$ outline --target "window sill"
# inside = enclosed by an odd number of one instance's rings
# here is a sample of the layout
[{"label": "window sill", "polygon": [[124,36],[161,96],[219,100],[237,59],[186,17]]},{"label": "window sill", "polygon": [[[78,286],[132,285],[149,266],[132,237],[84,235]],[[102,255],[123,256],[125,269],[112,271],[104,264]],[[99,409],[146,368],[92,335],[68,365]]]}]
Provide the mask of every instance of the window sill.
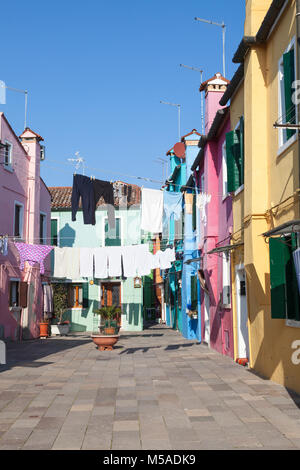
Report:
[{"label": "window sill", "polygon": [[230,193],[226,193],[228,194],[222,196],[222,202],[224,202],[230,195]]},{"label": "window sill", "polygon": [[20,312],[22,308],[23,307],[19,307],[15,306],[17,307],[9,307],[9,310],[13,312]]},{"label": "window sill", "polygon": [[291,327],[300,328],[300,321],[286,319],[286,326]]},{"label": "window sill", "polygon": [[296,142],[298,137],[298,133],[296,132],[291,138],[282,145],[279,148],[277,152],[277,157],[278,157],[284,153],[292,144]]},{"label": "window sill", "polygon": [[244,184],[242,185],[234,192],[234,196],[236,196],[244,190]]},{"label": "window sill", "polygon": [[9,171],[7,172],[13,173],[14,171],[11,165],[3,165],[4,170]]}]

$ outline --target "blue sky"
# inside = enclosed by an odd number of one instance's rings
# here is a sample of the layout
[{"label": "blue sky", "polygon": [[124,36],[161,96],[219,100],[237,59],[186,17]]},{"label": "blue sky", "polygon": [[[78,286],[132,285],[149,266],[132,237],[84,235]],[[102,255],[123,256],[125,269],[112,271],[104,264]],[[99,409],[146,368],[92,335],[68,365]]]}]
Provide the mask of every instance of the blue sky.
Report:
[{"label": "blue sky", "polygon": [[[45,138],[46,159],[42,164],[41,175],[48,186],[71,186],[73,169],[67,159],[73,157],[78,150],[88,166],[84,173],[105,180],[121,180],[150,187],[160,187],[128,176],[141,176],[158,180],[162,180],[162,166],[155,161],[178,141],[177,108],[159,103],[163,100],[181,105],[181,136],[195,128],[201,131],[200,73],[180,67],[180,63],[203,69],[203,80],[222,70],[222,28],[194,21],[195,16],[226,24],[226,75],[229,80],[238,66],[231,61],[243,34],[246,2],[239,0],[206,2],[198,0],[137,0],[121,1],[86,0],[82,2],[67,0],[41,2],[30,0],[24,1],[17,0],[2,7],[1,33],[2,37],[2,66],[0,77],[8,86],[28,91],[28,108],[27,125]],[[7,90],[6,104],[0,107],[19,136],[24,126],[24,94]]]}]

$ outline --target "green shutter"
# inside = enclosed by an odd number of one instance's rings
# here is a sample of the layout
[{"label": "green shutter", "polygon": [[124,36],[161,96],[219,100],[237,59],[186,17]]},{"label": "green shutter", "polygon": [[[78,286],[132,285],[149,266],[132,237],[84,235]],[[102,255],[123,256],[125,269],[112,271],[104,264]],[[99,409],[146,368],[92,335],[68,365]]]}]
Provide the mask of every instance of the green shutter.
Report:
[{"label": "green shutter", "polygon": [[191,310],[195,311],[196,309],[197,311],[197,276],[195,275],[191,277]]},{"label": "green shutter", "polygon": [[274,319],[282,319],[286,318],[286,265],[290,256],[288,247],[284,239],[278,238],[270,238],[269,241],[270,263],[270,276],[271,298],[271,317]]},{"label": "green shutter", "polygon": [[53,246],[57,246],[58,244],[58,240],[57,221],[58,223],[57,219],[51,219],[51,245]]},{"label": "green shutter", "polygon": [[83,283],[82,286],[83,302],[82,304],[83,308],[89,308],[89,283],[87,282],[88,283]]},{"label": "green shutter", "polygon": [[228,192],[233,192],[237,190],[241,185],[241,178],[240,143],[240,130],[235,130],[237,131],[232,131],[226,134],[226,146],[227,168],[227,188]]},{"label": "green shutter", "polygon": [[241,185],[244,184],[244,118],[245,117],[241,116],[240,121],[240,169],[241,167],[240,176],[240,181]]},{"label": "green shutter", "polygon": [[[293,92],[292,85],[295,80],[295,73],[294,48],[288,52],[283,55],[284,79],[285,104],[285,122],[287,122],[295,124],[295,117],[296,109],[292,99]],[[287,129],[286,132],[287,140],[295,134],[296,130]]]}]

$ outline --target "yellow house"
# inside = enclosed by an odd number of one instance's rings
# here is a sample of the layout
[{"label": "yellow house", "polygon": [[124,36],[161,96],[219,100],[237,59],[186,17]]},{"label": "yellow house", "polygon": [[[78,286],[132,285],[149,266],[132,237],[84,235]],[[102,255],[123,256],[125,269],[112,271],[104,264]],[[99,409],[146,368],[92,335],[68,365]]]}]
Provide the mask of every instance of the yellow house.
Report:
[{"label": "yellow house", "polygon": [[[233,192],[233,210],[234,222],[232,243],[244,243],[232,251],[232,272],[234,308],[235,346],[235,356],[239,357],[239,337],[241,333],[239,311],[246,308],[248,315],[248,331],[244,330],[246,343],[248,338],[250,367],[258,373],[300,393],[300,302],[297,275],[300,222],[299,209],[299,165],[300,153],[297,128],[299,109],[293,87],[294,81],[300,78],[299,70],[300,0],[246,0],[246,13],[244,36],[232,60],[240,65],[223,100],[231,98],[231,117],[232,131],[236,128],[240,116],[244,114],[244,155],[242,166],[244,185]],[[245,295],[242,274],[244,268],[246,276],[246,307],[242,304],[243,300],[237,294],[240,289]]]}]

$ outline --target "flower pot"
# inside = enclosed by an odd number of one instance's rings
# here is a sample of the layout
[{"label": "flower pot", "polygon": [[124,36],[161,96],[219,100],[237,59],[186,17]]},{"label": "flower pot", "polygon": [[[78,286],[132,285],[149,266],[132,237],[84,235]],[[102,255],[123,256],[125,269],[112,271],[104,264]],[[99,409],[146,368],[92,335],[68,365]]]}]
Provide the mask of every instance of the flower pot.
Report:
[{"label": "flower pot", "polygon": [[70,325],[68,324],[54,324],[52,325],[51,326],[51,335],[60,335],[64,336],[68,334],[70,330]]},{"label": "flower pot", "polygon": [[104,328],[104,334],[107,335],[115,335],[115,327],[108,327]]},{"label": "flower pot", "polygon": [[48,322],[41,322],[40,325],[40,338],[47,338],[49,335],[49,326]]},{"label": "flower pot", "polygon": [[115,345],[119,338],[119,335],[91,335],[91,337],[94,343],[100,351],[108,350],[112,350],[114,345]]}]

